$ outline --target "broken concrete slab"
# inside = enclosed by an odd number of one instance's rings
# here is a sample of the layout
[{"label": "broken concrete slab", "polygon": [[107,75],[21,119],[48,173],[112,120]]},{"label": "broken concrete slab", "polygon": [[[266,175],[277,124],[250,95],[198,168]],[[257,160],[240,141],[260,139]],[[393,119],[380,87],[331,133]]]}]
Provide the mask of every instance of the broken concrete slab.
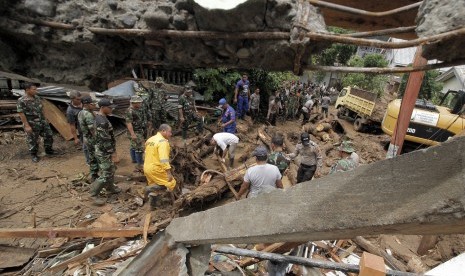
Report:
[{"label": "broken concrete slab", "polygon": [[138,255],[118,276],[141,275],[188,275],[188,269],[187,271],[186,261],[188,250],[181,244],[175,243],[170,236],[165,233],[165,231],[159,231],[154,238]]},{"label": "broken concrete slab", "polygon": [[248,243],[342,239],[352,238],[360,235],[393,234],[438,234],[463,233],[465,224],[465,185],[465,138],[461,137],[445,144],[360,167],[350,172],[338,173],[297,185],[284,191],[280,190],[252,199],[243,200],[185,217],[173,220],[166,230],[178,242],[201,244],[206,243]]}]

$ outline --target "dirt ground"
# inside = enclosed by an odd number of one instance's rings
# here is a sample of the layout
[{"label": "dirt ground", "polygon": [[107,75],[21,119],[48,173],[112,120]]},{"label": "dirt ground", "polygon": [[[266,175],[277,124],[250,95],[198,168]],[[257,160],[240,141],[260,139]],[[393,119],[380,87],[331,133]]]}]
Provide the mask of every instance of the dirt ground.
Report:
[{"label": "dirt ground", "polygon": [[[36,228],[53,227],[85,227],[104,213],[114,213],[121,225],[134,226],[141,226],[145,213],[150,212],[148,203],[141,207],[136,200],[145,184],[143,175],[133,172],[134,166],[131,162],[129,154],[129,142],[125,133],[117,137],[117,149],[120,160],[117,166],[116,177],[116,184],[124,190],[122,194],[108,197],[108,204],[101,207],[95,206],[89,196],[87,186],[83,181],[88,171],[82,151],[77,149],[71,142],[67,142],[57,135],[54,146],[62,154],[53,157],[43,156],[39,163],[33,163],[30,159],[22,131],[0,133],[0,208],[0,228],[28,228],[33,226],[35,217]],[[351,126],[351,122],[339,120],[343,128],[335,129],[341,137],[345,136],[353,141],[355,148],[361,159],[363,165],[385,158],[384,144],[390,139],[385,135],[377,135],[355,132]],[[424,265],[433,267],[465,251],[465,240],[463,235],[440,236],[436,247],[421,258]],[[400,245],[415,253],[419,243],[420,236],[380,236],[370,239],[386,249]],[[268,131],[285,133],[295,146],[301,130],[300,121],[278,122],[276,127],[268,127]],[[238,135],[241,141],[235,156],[240,156],[250,150],[250,144],[259,144],[255,133],[259,125],[254,125],[254,127]],[[55,239],[22,239],[2,240],[0,243],[35,248],[45,247],[58,241]],[[152,212],[152,221],[156,222],[174,216],[169,206]],[[337,150],[329,150],[324,162],[323,177],[328,173],[330,167],[338,157]],[[220,170],[215,158],[210,154],[201,161],[210,169]],[[183,148],[183,142],[179,136],[174,136],[171,142],[174,148]],[[208,206],[211,207],[233,201],[230,192],[226,197]],[[197,183],[190,183],[183,186],[183,192],[193,189]],[[322,148],[327,143],[314,138]],[[284,178],[285,187],[291,185],[289,179]],[[132,213],[132,219],[125,219]],[[341,129],[347,130],[344,134]]]}]

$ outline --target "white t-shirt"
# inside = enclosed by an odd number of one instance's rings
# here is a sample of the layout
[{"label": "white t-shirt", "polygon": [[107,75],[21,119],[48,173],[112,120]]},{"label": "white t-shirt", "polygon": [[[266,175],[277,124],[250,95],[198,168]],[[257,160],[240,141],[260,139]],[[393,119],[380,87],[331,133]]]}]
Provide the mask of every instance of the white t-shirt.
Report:
[{"label": "white t-shirt", "polygon": [[218,146],[224,151],[227,147],[227,146],[232,144],[236,144],[239,142],[239,138],[233,134],[225,132],[220,132],[222,133],[217,133],[213,135],[213,138]]},{"label": "white t-shirt", "polygon": [[276,189],[276,181],[281,179],[281,174],[276,166],[269,164],[263,164],[261,165],[257,165],[248,169],[247,169],[246,173],[244,177],[244,181],[250,183],[250,189],[249,198],[258,196],[260,194],[269,192]]}]

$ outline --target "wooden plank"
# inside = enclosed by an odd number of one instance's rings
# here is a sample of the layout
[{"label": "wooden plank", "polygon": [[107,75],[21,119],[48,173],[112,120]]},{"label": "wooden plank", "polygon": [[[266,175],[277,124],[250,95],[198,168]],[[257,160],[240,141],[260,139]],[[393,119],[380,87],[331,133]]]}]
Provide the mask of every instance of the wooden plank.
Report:
[{"label": "wooden plank", "polygon": [[19,129],[24,127],[21,125],[6,125],[4,126],[0,126],[0,129]]},{"label": "wooden plank", "polygon": [[374,245],[370,242],[364,238],[360,236],[359,236],[352,240],[356,243],[356,244],[368,252],[383,257],[386,261],[387,264],[395,269],[403,271],[407,271],[408,270],[407,266],[380,248]]},{"label": "wooden plank", "polygon": [[88,258],[99,254],[113,249],[119,246],[128,240],[125,238],[118,238],[101,244],[78,255],[58,264],[46,270],[52,272],[56,272],[66,268],[69,265],[75,264],[85,260]]},{"label": "wooden plank", "polygon": [[8,268],[13,267],[18,267],[23,265],[31,259],[35,253],[36,250],[31,248],[26,248],[16,247],[5,245],[0,245],[0,269]]},{"label": "wooden plank", "polygon": [[49,101],[45,99],[42,99],[43,108],[43,112],[45,117],[54,127],[60,134],[65,140],[69,140],[73,139],[73,135],[72,134],[68,123],[65,115],[61,110]]},{"label": "wooden plank", "polygon": [[[290,243],[275,243],[267,245],[263,250],[260,250],[260,252],[276,253],[281,254],[285,253],[300,245],[301,244],[303,244],[299,242],[295,243],[294,242]],[[249,257],[241,260],[239,264],[241,267],[245,267],[251,265],[260,261],[261,260]]]},{"label": "wooden plank", "polygon": [[[127,237],[131,237],[143,234],[143,229],[139,227],[137,228],[133,227],[131,228],[33,228],[35,229],[27,228],[6,228],[0,229],[0,238],[47,238],[68,237],[72,238],[79,237],[99,237],[108,238]],[[150,231],[153,229],[149,229],[149,233],[153,233]]]},{"label": "wooden plank", "polygon": [[148,231],[150,225],[151,219],[151,214],[150,212],[146,214],[145,219],[143,230],[143,239],[145,243],[147,243],[147,239]]}]

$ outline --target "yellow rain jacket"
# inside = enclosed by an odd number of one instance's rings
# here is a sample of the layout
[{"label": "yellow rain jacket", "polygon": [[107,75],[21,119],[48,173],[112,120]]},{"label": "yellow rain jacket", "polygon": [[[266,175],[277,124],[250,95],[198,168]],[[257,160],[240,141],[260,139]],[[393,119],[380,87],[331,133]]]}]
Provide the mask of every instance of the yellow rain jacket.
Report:
[{"label": "yellow rain jacket", "polygon": [[167,187],[171,191],[175,188],[176,184],[176,180],[168,181],[167,170],[169,170],[171,167],[169,163],[170,147],[168,140],[166,139],[159,132],[154,136],[150,137],[145,144],[145,154],[144,169],[144,173],[148,181],[148,185],[162,185]]}]

